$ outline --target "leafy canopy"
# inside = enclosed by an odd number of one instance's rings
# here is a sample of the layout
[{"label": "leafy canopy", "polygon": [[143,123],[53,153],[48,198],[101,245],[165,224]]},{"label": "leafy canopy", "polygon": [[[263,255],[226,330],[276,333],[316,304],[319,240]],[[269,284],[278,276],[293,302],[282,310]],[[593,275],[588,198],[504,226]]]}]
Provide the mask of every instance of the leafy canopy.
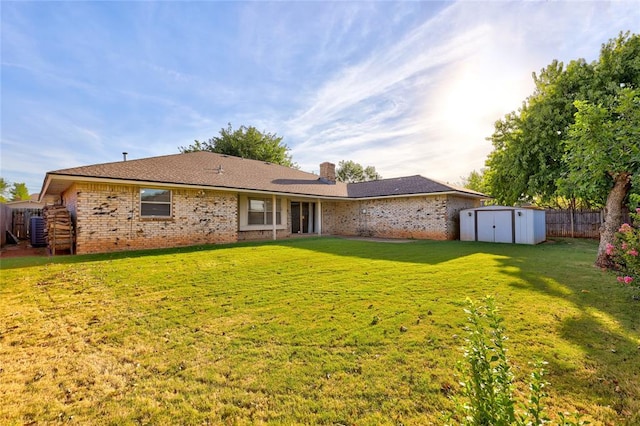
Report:
[{"label": "leafy canopy", "polygon": [[25,183],[20,183],[14,182],[9,192],[10,192],[11,200],[13,201],[30,200],[30,195]]},{"label": "leafy canopy", "polygon": [[261,132],[252,126],[241,126],[234,131],[230,122],[227,128],[221,128],[220,135],[212,138],[205,142],[195,140],[194,143],[186,147],[179,147],[179,151],[183,153],[201,151],[207,151],[239,157],[263,161],[290,167],[297,168],[297,165],[293,162],[287,146],[281,142],[283,138],[271,133]]},{"label": "leafy canopy", "polygon": [[491,193],[498,202],[508,204],[539,199],[544,202],[555,197],[578,199],[595,206],[606,206],[596,264],[601,267],[611,266],[605,247],[614,243],[615,231],[621,226],[623,205],[638,199],[640,185],[640,36],[627,32],[603,45],[598,61],[588,64],[583,59],[572,61],[565,69],[562,63],[555,61],[534,78],[536,89],[517,113],[512,112],[496,123],[492,139],[494,150],[487,159],[487,182]]},{"label": "leafy canopy", "polygon": [[7,200],[6,195],[7,197],[7,192],[9,188],[9,184],[4,178],[0,177],[0,202],[6,202]]},{"label": "leafy canopy", "polygon": [[[555,199],[578,199],[587,205],[603,207],[618,175],[623,172],[629,174],[630,180],[637,181],[639,166],[633,151],[640,143],[638,138],[637,107],[633,107],[640,84],[640,35],[622,34],[602,46],[599,60],[588,64],[584,59],[573,60],[565,67],[562,62],[554,61],[537,75],[533,74],[535,90],[518,111],[510,113],[496,123],[491,139],[494,149],[487,159],[485,182],[492,196],[505,205],[532,201],[547,203]],[[636,184],[634,192],[640,192]]]},{"label": "leafy canopy", "polygon": [[482,168],[480,171],[472,170],[467,177],[463,177],[460,185],[464,188],[483,193],[487,193],[486,181],[485,174],[487,170],[486,168]]},{"label": "leafy canopy", "polygon": [[345,160],[339,162],[336,172],[336,179],[341,182],[350,183],[362,182],[382,179],[381,175],[376,172],[375,167],[371,166],[364,167],[360,164],[351,160],[343,161]]},{"label": "leafy canopy", "polygon": [[30,196],[28,189],[25,183],[21,183],[15,182],[11,184],[3,178],[0,177],[0,202],[14,201],[29,200]]},{"label": "leafy canopy", "polygon": [[568,166],[568,173],[566,179],[560,181],[561,188],[569,192],[571,187],[578,193],[590,198],[597,199],[608,192],[610,179],[629,179],[633,173],[637,174],[640,169],[640,89],[633,89],[624,88],[608,107],[601,104],[596,105],[587,101],[579,101],[573,102],[576,108],[575,121],[570,127],[568,137],[565,142],[565,155],[564,160]]}]

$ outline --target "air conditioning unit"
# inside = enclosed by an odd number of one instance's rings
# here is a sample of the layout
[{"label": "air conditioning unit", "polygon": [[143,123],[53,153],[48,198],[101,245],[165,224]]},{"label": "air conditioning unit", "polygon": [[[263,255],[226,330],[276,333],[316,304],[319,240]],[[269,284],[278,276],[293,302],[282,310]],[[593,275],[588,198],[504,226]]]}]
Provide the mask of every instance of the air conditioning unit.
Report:
[{"label": "air conditioning unit", "polygon": [[47,245],[46,240],[44,234],[45,228],[44,219],[38,216],[34,216],[30,218],[30,242],[32,247],[44,247]]}]

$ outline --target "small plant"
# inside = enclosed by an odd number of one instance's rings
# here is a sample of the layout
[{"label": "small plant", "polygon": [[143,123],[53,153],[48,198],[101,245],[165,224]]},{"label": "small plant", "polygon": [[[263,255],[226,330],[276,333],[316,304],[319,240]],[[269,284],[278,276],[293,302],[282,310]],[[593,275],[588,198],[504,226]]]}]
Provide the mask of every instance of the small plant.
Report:
[{"label": "small plant", "polygon": [[613,245],[607,245],[607,254],[611,256],[614,263],[614,267],[618,275],[618,281],[627,285],[635,285],[640,286],[640,208],[638,208],[631,215],[633,225],[625,223],[619,228]]},{"label": "small plant", "polygon": [[486,305],[482,307],[477,306],[474,302],[468,299],[466,311],[468,325],[466,329],[468,336],[466,340],[467,346],[464,353],[465,363],[459,363],[458,368],[463,378],[460,383],[462,387],[462,396],[469,401],[457,406],[463,410],[464,418],[461,424],[468,425],[511,425],[515,420],[515,403],[513,397],[512,375],[507,358],[504,343],[506,339],[502,325],[502,319],[498,314],[493,299],[488,297],[484,299]]},{"label": "small plant", "polygon": [[[484,306],[479,306],[468,298],[466,312],[468,325],[466,329],[468,334],[464,356],[466,363],[458,363],[458,370],[463,378],[460,382],[462,400],[455,396],[451,396],[456,404],[457,413],[450,415],[448,420],[459,416],[458,423],[467,426],[518,426],[541,425],[549,423],[550,419],[545,413],[544,399],[547,395],[546,389],[548,384],[544,379],[545,371],[543,367],[546,363],[542,361],[535,362],[529,385],[529,396],[526,402],[521,404],[522,414],[516,414],[516,402],[514,398],[513,378],[504,344],[507,340],[503,323],[492,297],[483,298]],[[582,420],[576,414],[574,422],[570,420],[559,412],[560,426],[578,426],[590,423]]]},{"label": "small plant", "polygon": [[544,378],[545,371],[544,367],[547,363],[541,360],[534,362],[534,370],[530,375],[528,403],[524,405],[524,414],[520,416],[517,423],[520,425],[541,425],[549,422],[549,419],[544,412],[545,408],[543,401],[548,395],[545,389],[548,385]]}]

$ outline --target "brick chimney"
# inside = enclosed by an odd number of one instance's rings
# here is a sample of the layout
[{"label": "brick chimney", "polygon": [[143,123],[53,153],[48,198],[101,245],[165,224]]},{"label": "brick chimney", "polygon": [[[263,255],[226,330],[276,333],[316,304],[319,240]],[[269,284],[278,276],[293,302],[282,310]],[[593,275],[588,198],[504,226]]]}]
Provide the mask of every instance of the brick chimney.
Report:
[{"label": "brick chimney", "polygon": [[335,164],[328,162],[324,162],[320,164],[320,178],[331,183],[335,183],[336,179]]}]

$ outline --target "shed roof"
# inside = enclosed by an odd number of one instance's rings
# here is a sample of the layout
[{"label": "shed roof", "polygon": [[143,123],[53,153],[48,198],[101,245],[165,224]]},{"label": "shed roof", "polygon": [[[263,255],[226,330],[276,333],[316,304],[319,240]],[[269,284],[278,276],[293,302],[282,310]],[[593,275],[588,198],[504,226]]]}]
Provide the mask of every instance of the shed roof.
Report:
[{"label": "shed roof", "polygon": [[133,184],[167,186],[186,186],[227,190],[270,193],[344,199],[455,192],[471,197],[484,197],[484,195],[473,191],[460,189],[419,176],[414,176],[350,184],[326,181],[315,174],[271,163],[203,151],[193,152],[84,166],[51,171],[46,174],[40,196],[59,195],[74,182],[83,181],[129,183]]}]

